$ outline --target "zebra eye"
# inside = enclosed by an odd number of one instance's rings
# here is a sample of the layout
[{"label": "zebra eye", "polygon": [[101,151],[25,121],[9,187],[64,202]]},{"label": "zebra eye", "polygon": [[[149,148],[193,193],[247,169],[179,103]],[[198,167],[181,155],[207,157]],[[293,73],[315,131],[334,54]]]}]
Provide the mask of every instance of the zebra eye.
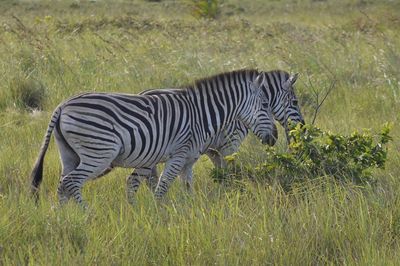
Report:
[{"label": "zebra eye", "polygon": [[297,99],[293,99],[292,101],[292,105],[296,105],[294,106],[298,105],[298,100]]},{"label": "zebra eye", "polygon": [[262,105],[264,108],[268,108],[269,107],[269,103],[267,102],[263,102]]}]

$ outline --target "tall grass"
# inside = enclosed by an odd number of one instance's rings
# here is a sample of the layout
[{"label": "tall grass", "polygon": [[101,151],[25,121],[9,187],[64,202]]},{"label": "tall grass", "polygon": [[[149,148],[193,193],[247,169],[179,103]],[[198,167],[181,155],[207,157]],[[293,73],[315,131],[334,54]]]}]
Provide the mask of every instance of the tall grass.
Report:
[{"label": "tall grass", "polygon": [[[231,0],[220,2],[220,12],[216,20],[204,20],[193,16],[189,5],[176,1],[151,2],[147,1],[79,1],[10,1],[0,2],[0,165],[0,265],[27,264],[246,264],[340,264],[395,265],[399,259],[400,215],[399,148],[399,66],[399,37],[400,5],[395,1],[243,1]],[[57,104],[75,94],[87,91],[113,91],[135,93],[145,89],[180,86],[207,75],[247,67],[256,67],[263,70],[283,69],[301,74],[296,88],[306,120],[310,120],[313,113],[312,103],[313,88],[319,90],[326,88],[335,80],[335,88],[322,107],[315,123],[322,129],[344,134],[363,128],[379,129],[383,122],[394,121],[386,168],[372,172],[378,184],[361,188],[353,184],[340,185],[326,177],[314,180],[295,188],[288,193],[278,186],[254,182],[244,178],[238,187],[215,184],[210,177],[211,162],[203,157],[195,167],[195,186],[192,194],[187,193],[178,179],[163,202],[156,202],[145,186],[139,190],[136,206],[128,206],[125,197],[125,177],[130,173],[130,169],[118,169],[105,177],[85,185],[83,194],[91,207],[86,213],[72,203],[62,208],[57,205],[56,192],[60,170],[58,154],[53,141],[46,157],[43,184],[41,188],[39,205],[35,206],[29,195],[29,174],[38,152],[51,113]],[[255,165],[263,161],[266,151],[251,135],[241,148],[238,160],[244,164]],[[10,88],[39,89],[41,111],[27,112],[14,103],[23,99],[22,94],[12,94]],[[286,149],[283,137],[277,148]]]}]

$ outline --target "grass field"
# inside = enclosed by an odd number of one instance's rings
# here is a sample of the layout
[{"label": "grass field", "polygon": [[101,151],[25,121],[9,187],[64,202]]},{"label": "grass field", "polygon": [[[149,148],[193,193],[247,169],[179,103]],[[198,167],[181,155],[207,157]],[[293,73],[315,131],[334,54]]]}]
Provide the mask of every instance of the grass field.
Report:
[{"label": "grass field", "polygon": [[[328,264],[395,265],[400,261],[400,119],[400,1],[342,0],[220,1],[217,19],[204,19],[194,16],[191,1],[159,1],[100,0],[96,1],[4,0],[0,5],[0,265],[82,265],[86,264],[117,265],[249,265],[268,264],[291,265]],[[306,121],[310,121],[313,113],[313,88],[322,93],[334,83],[334,88],[318,114],[316,124],[323,129],[343,134],[364,128],[379,131],[383,123],[388,121],[394,123],[386,168],[373,173],[378,182],[372,186],[360,187],[354,184],[338,184],[327,177],[308,182],[288,192],[276,185],[242,179],[240,188],[215,183],[210,177],[212,165],[205,156],[195,166],[194,192],[188,194],[180,183],[176,181],[163,202],[155,202],[151,192],[144,186],[139,190],[136,206],[130,206],[125,199],[125,177],[131,172],[126,169],[117,169],[107,176],[84,186],[84,195],[90,207],[86,212],[72,203],[62,208],[58,206],[56,192],[60,170],[58,153],[53,140],[45,161],[44,177],[38,207],[29,196],[29,175],[39,150],[51,113],[58,103],[75,94],[87,91],[107,91],[136,93],[145,89],[182,86],[204,76],[241,68],[278,69],[301,73],[296,88]],[[238,160],[244,164],[255,164],[262,161],[266,151],[251,135],[241,148]],[[33,111],[23,105],[27,101],[43,111]],[[277,149],[285,149],[285,138],[281,134]]]}]

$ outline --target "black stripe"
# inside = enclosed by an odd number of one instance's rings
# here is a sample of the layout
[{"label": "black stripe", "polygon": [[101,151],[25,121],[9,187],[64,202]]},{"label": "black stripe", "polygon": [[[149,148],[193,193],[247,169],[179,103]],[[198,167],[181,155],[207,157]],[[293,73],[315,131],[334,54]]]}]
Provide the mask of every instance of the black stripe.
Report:
[{"label": "black stripe", "polygon": [[207,81],[207,86],[208,90],[206,91],[208,96],[207,99],[207,103],[211,121],[211,125],[208,125],[208,129],[211,126],[213,128],[213,132],[216,132],[217,130],[217,124],[215,108],[214,103],[213,105],[211,97],[214,97],[212,90],[216,89],[214,85],[210,80],[208,83]]},{"label": "black stripe", "polygon": [[82,155],[93,159],[110,159],[110,157],[98,157],[92,156],[88,154],[84,153],[81,153]]},{"label": "black stripe", "polygon": [[81,163],[84,165],[86,165],[92,167],[96,167],[99,165],[94,165],[84,162]]},{"label": "black stripe", "polygon": [[[132,98],[124,97],[120,95],[112,95],[117,99],[123,101],[127,103],[129,103],[136,106],[137,107],[150,113],[152,112],[151,108],[147,105],[147,106],[142,104],[139,100]],[[134,96],[136,97],[140,97],[140,100],[147,100],[147,98],[145,97],[141,97],[137,95]],[[156,95],[163,94],[163,93],[159,92],[161,93],[156,93]]]},{"label": "black stripe", "polygon": [[[176,120],[176,112],[175,108],[177,107],[175,104],[174,97],[173,99],[171,95],[166,95],[167,100],[170,102],[171,110],[170,119],[171,123],[169,127],[169,136],[170,140],[172,135],[173,137],[173,131]],[[180,115],[181,116],[182,116],[181,112]],[[179,129],[178,127],[177,129]]]},{"label": "black stripe", "polygon": [[116,149],[114,148],[100,148],[94,147],[83,145],[81,145],[82,147],[93,150],[100,151],[108,151],[113,150],[111,151],[116,151]]},{"label": "black stripe", "polygon": [[100,124],[89,120],[78,118],[69,114],[66,114],[66,115],[75,120],[84,124],[90,125],[97,128],[107,131],[112,132],[110,133],[115,133],[115,130],[113,129]]},{"label": "black stripe", "polygon": [[66,130],[66,134],[67,133],[73,134],[81,136],[95,139],[100,140],[111,143],[115,143],[113,144],[117,143],[113,140],[108,139],[92,135],[82,133],[70,130]]}]

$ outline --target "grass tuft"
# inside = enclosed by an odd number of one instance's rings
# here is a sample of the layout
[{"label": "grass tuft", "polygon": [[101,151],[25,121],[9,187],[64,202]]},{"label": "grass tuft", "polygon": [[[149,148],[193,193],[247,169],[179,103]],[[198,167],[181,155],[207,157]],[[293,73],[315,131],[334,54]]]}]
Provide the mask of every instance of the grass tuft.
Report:
[{"label": "grass tuft", "polygon": [[29,77],[23,77],[19,76],[12,79],[9,85],[9,96],[12,103],[15,107],[26,110],[31,111],[37,109],[41,110],[44,106],[46,97],[46,87],[39,81]]}]

